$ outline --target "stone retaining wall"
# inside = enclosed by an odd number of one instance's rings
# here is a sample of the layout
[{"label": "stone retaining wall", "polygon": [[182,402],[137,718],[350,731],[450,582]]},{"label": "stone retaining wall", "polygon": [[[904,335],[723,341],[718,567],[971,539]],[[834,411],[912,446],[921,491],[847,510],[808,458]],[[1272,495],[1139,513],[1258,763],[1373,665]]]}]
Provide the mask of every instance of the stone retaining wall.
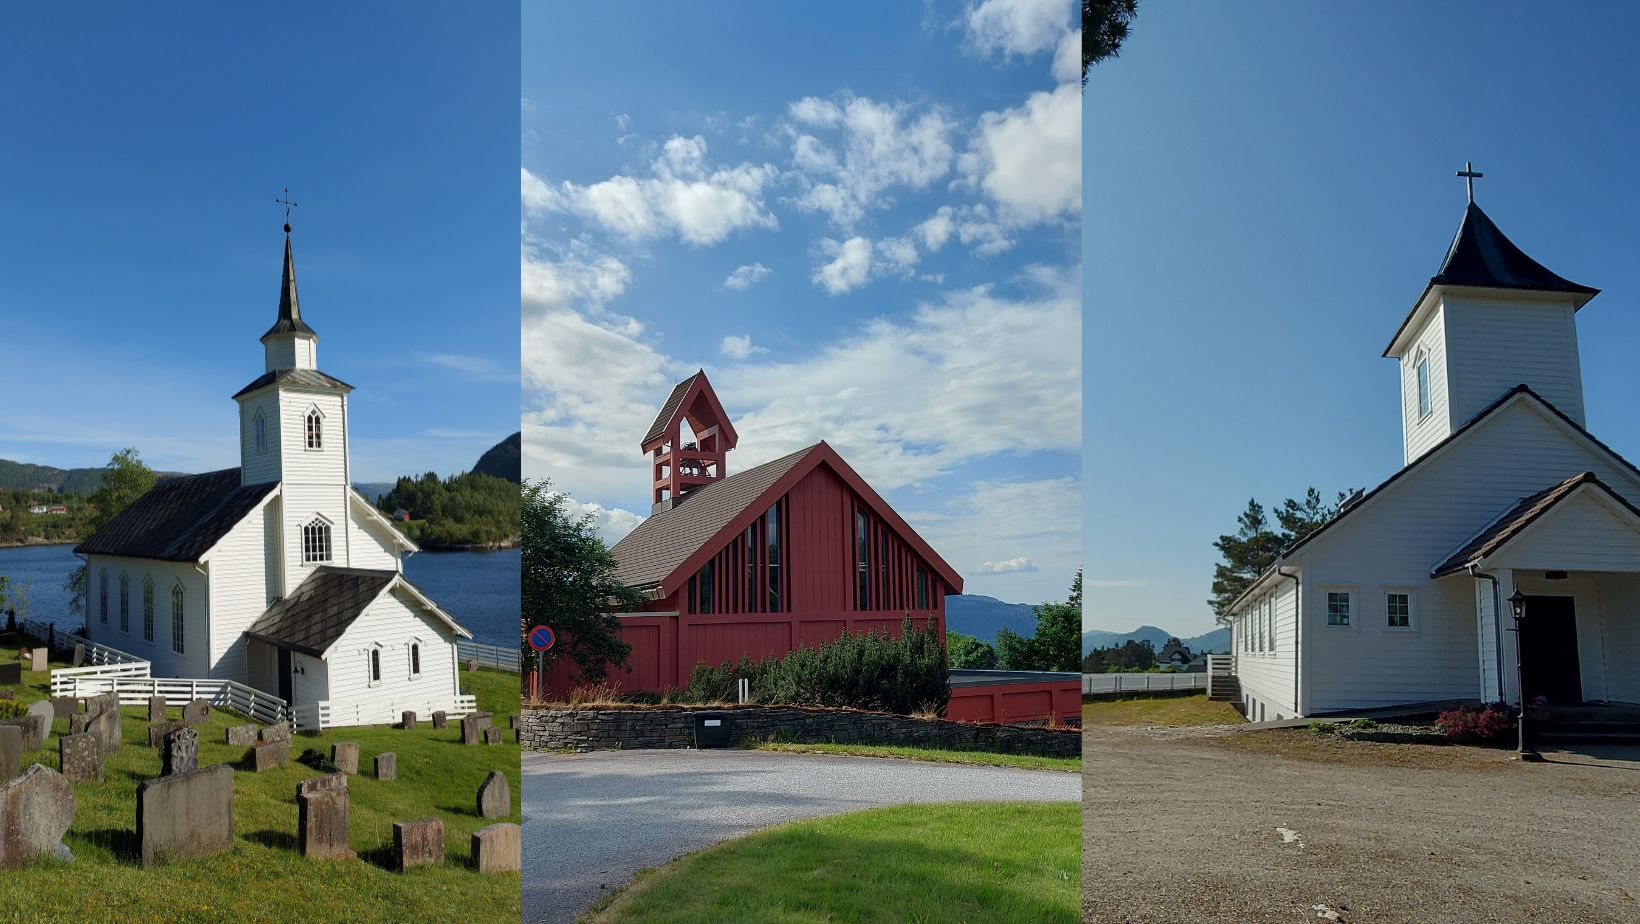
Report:
[{"label": "stone retaining wall", "polygon": [[693,748],[696,712],[722,713],[729,720],[731,740],[780,741],[818,743],[895,745],[1065,757],[1080,756],[1082,737],[1079,730],[1038,728],[925,719],[871,712],[783,707],[738,707],[723,709],[672,707],[624,708],[525,708],[519,724],[519,744],[528,749],[581,751],[647,748]]}]

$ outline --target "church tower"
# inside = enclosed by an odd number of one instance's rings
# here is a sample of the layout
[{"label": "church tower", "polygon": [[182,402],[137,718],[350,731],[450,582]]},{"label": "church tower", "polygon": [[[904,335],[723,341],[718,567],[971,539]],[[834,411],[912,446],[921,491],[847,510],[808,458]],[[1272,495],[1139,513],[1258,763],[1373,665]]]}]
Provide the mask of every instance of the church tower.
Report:
[{"label": "church tower", "polygon": [[1524,384],[1581,426],[1586,424],[1574,314],[1600,291],[1568,280],[1547,269],[1520,250],[1473,201],[1472,183],[1480,174],[1467,170],[1458,174],[1470,179],[1470,199],[1453,242],[1437,274],[1432,278],[1382,355],[1399,360],[1405,460],[1409,465],[1516,385]]},{"label": "church tower", "polygon": [[726,454],[736,446],[738,436],[702,369],[675,386],[642,442],[641,449],[649,458],[651,468],[653,512],[658,513],[682,503],[692,492],[726,477]]}]

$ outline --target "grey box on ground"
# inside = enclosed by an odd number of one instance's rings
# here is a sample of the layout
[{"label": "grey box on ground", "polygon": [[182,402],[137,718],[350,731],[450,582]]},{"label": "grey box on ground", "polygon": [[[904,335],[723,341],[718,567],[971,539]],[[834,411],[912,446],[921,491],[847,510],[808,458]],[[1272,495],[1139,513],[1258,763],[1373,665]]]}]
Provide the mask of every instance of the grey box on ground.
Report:
[{"label": "grey box on ground", "polygon": [[168,735],[177,730],[187,726],[179,720],[167,720],[150,724],[148,729],[149,745],[156,748],[162,747],[165,739]]},{"label": "grey box on ground", "polygon": [[196,698],[188,703],[183,707],[182,716],[184,723],[191,725],[203,724],[209,720],[211,709],[209,703],[201,698]]},{"label": "grey box on ground", "polygon": [[141,782],[137,788],[137,834],[143,867],[150,867],[162,862],[210,856],[232,848],[232,827],[233,770],[226,765],[217,765]]},{"label": "grey box on ground", "polygon": [[393,823],[394,863],[396,870],[402,872],[412,867],[424,865],[441,865],[444,861],[444,832],[442,819],[434,818]]},{"label": "grey box on ground", "polygon": [[155,695],[150,697],[148,701],[148,720],[151,724],[165,721],[166,717],[166,699],[162,696]]},{"label": "grey box on ground", "polygon": [[521,868],[521,830],[519,825],[514,823],[497,823],[477,830],[471,836],[471,852],[475,868],[480,874],[519,872]]}]

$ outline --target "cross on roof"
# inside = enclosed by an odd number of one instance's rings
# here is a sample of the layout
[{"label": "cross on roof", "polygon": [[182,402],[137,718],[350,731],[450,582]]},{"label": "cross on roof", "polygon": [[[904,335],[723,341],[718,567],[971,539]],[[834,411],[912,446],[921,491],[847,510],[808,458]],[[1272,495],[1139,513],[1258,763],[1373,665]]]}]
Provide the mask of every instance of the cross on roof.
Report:
[{"label": "cross on roof", "polygon": [[290,216],[290,209],[299,205],[296,202],[289,200],[289,192],[288,187],[283,190],[283,198],[274,200],[277,204],[281,204],[285,206],[285,220],[284,229],[287,234],[292,230],[289,222]]},{"label": "cross on roof", "polygon": [[1455,176],[1466,178],[1466,183],[1469,203],[1474,204],[1473,187],[1473,181],[1478,178],[1482,178],[1484,174],[1473,170],[1472,164],[1466,160],[1465,169],[1456,173]]}]

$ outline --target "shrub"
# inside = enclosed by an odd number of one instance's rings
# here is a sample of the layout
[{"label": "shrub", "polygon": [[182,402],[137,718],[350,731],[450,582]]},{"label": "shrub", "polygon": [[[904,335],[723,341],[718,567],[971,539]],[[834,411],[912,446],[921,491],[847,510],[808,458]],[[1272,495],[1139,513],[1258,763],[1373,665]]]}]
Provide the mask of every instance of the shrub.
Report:
[{"label": "shrub", "polygon": [[324,773],[330,773],[339,772],[339,768],[321,750],[307,747],[297,759],[297,762]]},{"label": "shrub", "polygon": [[1308,724],[1308,729],[1313,732],[1320,734],[1329,734],[1337,732],[1341,726],[1337,723],[1324,721],[1313,721]]},{"label": "shrub", "polygon": [[1367,730],[1377,728],[1379,723],[1370,718],[1358,718],[1350,721],[1347,725],[1350,729]]},{"label": "shrub", "polygon": [[28,706],[19,700],[11,699],[2,699],[0,703],[0,719],[8,719],[22,717],[28,713]]},{"label": "shrub", "polygon": [[1463,707],[1440,713],[1435,725],[1448,738],[1492,742],[1507,738],[1514,730],[1514,719],[1507,708],[1498,708],[1495,704],[1482,708]]},{"label": "shrub", "polygon": [[803,646],[780,658],[726,662],[718,666],[697,665],[684,696],[695,702],[737,702],[739,679],[748,679],[752,700],[760,703],[859,708],[909,715],[921,712],[942,714],[950,697],[945,650],[933,625],[919,630],[906,618],[898,638],[886,632],[848,633],[817,647]]}]

